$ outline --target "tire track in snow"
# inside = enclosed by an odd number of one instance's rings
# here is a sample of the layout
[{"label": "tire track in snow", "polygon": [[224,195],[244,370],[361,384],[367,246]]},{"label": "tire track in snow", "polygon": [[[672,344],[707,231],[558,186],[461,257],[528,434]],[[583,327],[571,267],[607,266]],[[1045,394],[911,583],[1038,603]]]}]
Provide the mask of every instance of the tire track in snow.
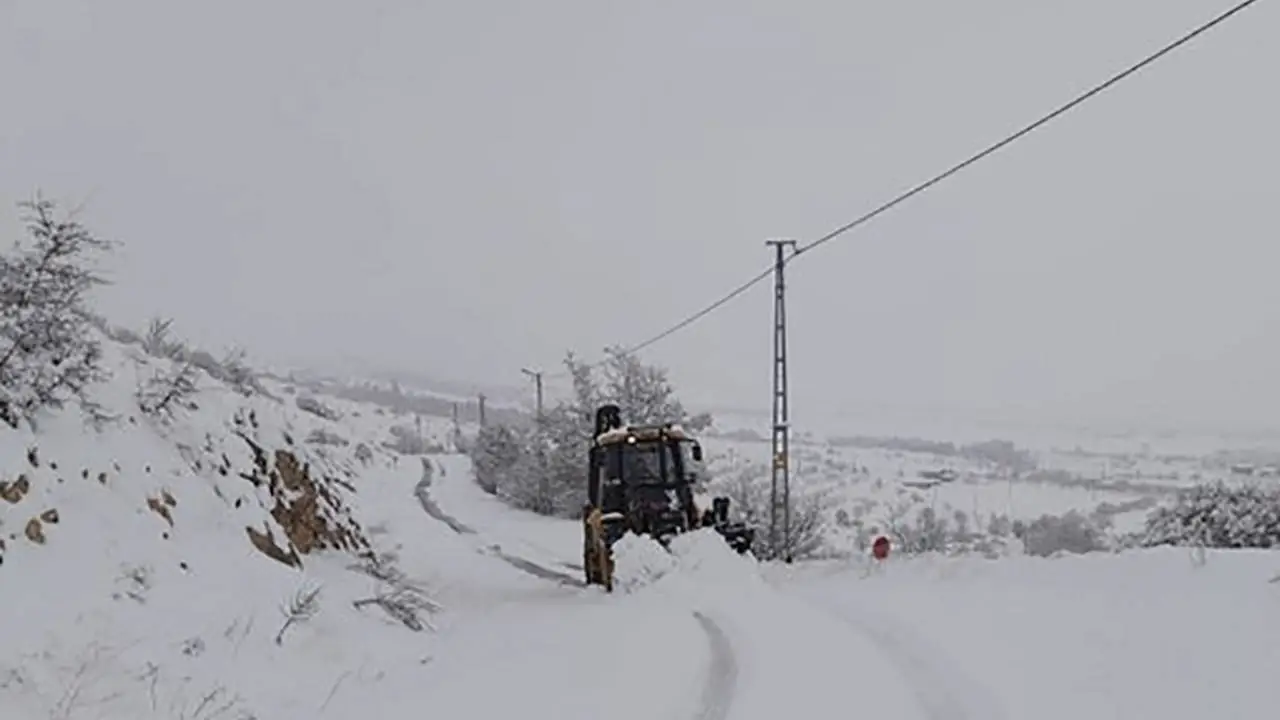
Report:
[{"label": "tire track in snow", "polygon": [[[707,637],[711,655],[706,679],[694,720],[727,720],[738,678],[738,666],[729,637],[718,623],[702,613],[694,610],[694,616]],[[432,473],[428,460],[423,458],[423,476],[413,490],[425,512],[431,517],[445,524],[458,534],[480,537],[476,530],[444,511],[430,496]],[[494,544],[487,547],[494,555],[520,570],[545,580],[582,587],[586,583],[578,578],[550,569],[528,560],[503,553],[499,545]],[[582,570],[580,565],[562,562],[561,566]]]},{"label": "tire track in snow", "polygon": [[[414,493],[426,513],[431,517],[447,525],[458,535],[470,535],[479,537],[479,533],[473,528],[447,513],[431,498],[430,491],[432,472],[429,459],[422,458],[423,470],[422,479],[415,485]],[[544,580],[583,588],[586,584],[582,579],[543,566],[528,560],[504,553],[498,544],[490,544],[485,549],[486,553],[498,558],[519,570]]]},{"label": "tire track in snow", "polygon": [[1000,720],[1007,715],[983,687],[973,681],[958,663],[942,656],[907,628],[883,616],[860,609],[857,616],[822,603],[822,609],[830,616],[838,619],[869,640],[902,674],[921,709],[930,720]]},{"label": "tire track in snow", "polygon": [[429,475],[425,475],[415,487],[415,494],[426,513],[433,518],[448,525],[455,533],[467,535],[477,535],[476,530],[443,511],[434,500],[430,497],[429,488],[431,480]]},{"label": "tire track in snow", "polygon": [[725,720],[728,716],[737,682],[738,669],[732,646],[726,633],[715,621],[702,613],[695,611],[694,616],[707,636],[710,647],[711,655],[707,678],[697,712],[694,716],[694,720]]}]

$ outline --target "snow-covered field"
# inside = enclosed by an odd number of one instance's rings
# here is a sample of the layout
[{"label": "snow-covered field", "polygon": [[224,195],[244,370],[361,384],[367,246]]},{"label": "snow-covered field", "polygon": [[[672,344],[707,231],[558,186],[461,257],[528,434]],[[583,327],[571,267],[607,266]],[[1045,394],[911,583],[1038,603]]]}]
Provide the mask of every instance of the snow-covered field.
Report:
[{"label": "snow-covered field", "polygon": [[[821,497],[827,524],[833,527],[823,551],[834,554],[865,553],[869,537],[918,522],[924,512],[946,525],[948,534],[962,536],[1074,513],[1088,520],[1102,546],[1117,547],[1142,530],[1151,508],[1174,499],[1178,492],[1199,484],[1222,481],[1230,485],[1253,483],[1265,487],[1280,487],[1275,448],[1280,445],[1265,438],[1179,434],[1122,434],[1096,435],[984,425],[935,429],[956,434],[927,436],[824,433],[798,428],[793,434],[791,461],[793,498]],[[734,476],[750,466],[761,480],[767,476],[770,450],[766,423],[760,418],[732,415],[717,418],[716,428],[705,440],[716,477]],[[1234,472],[1233,465],[1253,465],[1259,470],[1254,476]]]},{"label": "snow-covered field", "polygon": [[[196,392],[167,418],[140,413],[134,392],[173,362],[146,356],[135,345],[106,344],[113,379],[94,395],[115,420],[96,430],[73,407],[43,419],[37,432],[0,430],[0,717],[20,719],[247,718],[713,718],[741,720],[782,716],[912,718],[1268,718],[1280,704],[1280,689],[1270,678],[1280,661],[1280,636],[1271,630],[1280,601],[1280,556],[1268,552],[1149,550],[1054,558],[900,557],[875,565],[857,552],[841,560],[773,566],[735,555],[709,530],[676,538],[670,554],[637,537],[618,547],[618,592],[583,587],[578,523],[517,512],[479,490],[466,457],[450,453],[451,424],[323,396],[299,405],[295,389],[276,381],[249,397],[203,374]],[[845,505],[900,500],[1023,517],[1141,496],[1141,492],[1008,480],[979,465],[953,464],[960,477],[935,488],[909,488],[899,482],[932,467],[927,457],[814,445],[801,447],[799,481],[829,488]],[[409,433],[447,451],[422,456],[393,452]],[[767,445],[708,440],[711,451],[759,454]]]}]

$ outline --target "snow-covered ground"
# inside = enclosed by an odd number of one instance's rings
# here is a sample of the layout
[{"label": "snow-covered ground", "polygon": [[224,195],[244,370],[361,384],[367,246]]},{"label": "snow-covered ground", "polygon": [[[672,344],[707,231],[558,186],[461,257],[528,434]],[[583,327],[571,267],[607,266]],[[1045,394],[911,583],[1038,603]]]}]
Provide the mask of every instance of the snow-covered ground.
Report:
[{"label": "snow-covered ground", "polygon": [[[1268,630],[1280,603],[1280,556],[1273,553],[1163,549],[1049,558],[892,558],[880,565],[863,558],[761,568],[732,554],[713,536],[676,540],[673,558],[640,539],[623,539],[618,556],[619,596],[607,601],[629,614],[616,617],[609,643],[647,653],[652,638],[666,638],[667,648],[653,651],[684,671],[688,658],[697,658],[709,688],[729,666],[734,677],[722,718],[768,717],[781,713],[914,718],[1143,718],[1265,717],[1280,703],[1280,690],[1268,679],[1280,660],[1280,636]],[[440,503],[476,533],[499,539],[546,563],[571,564],[581,552],[575,523],[539,517],[509,509],[483,493],[456,468],[437,489]],[[727,641],[729,659],[715,660],[715,634],[700,650],[691,627],[685,634],[686,645],[665,635],[691,609],[710,620]],[[504,670],[520,662],[502,654],[508,640],[474,663],[501,662]],[[578,717],[577,708],[560,700],[554,717]],[[629,638],[636,623],[648,633],[643,644]],[[682,684],[676,695],[688,701],[689,690]]]},{"label": "snow-covered ground", "polygon": [[1085,718],[1269,718],[1280,705],[1280,688],[1273,679],[1280,664],[1280,636],[1273,621],[1280,606],[1280,583],[1269,582],[1280,570],[1280,555],[1264,551],[1212,551],[1202,555],[1166,548],[1117,554],[1094,554],[1050,559],[1018,557],[999,560],[923,558],[892,559],[876,569],[833,563],[774,574],[774,583],[806,599],[820,612],[856,629],[877,644],[883,662],[894,665],[910,678],[918,699],[932,717],[1072,719]]},{"label": "snow-covered ground", "polygon": [[[41,421],[39,432],[0,430],[0,718],[417,718],[775,718],[780,716],[910,718],[1268,718],[1280,704],[1280,689],[1271,679],[1280,657],[1273,619],[1280,606],[1280,561],[1275,553],[1154,550],[1051,558],[899,558],[873,566],[864,556],[778,567],[735,554],[709,530],[678,537],[668,553],[637,537],[618,547],[618,592],[583,586],[579,523],[514,511],[476,486],[464,455],[401,455],[386,447],[410,429],[444,448],[450,444],[450,423],[395,415],[375,406],[324,397],[301,403],[288,385],[269,381],[265,394],[246,396],[202,374],[198,392],[168,420],[139,413],[133,392],[172,361],[147,357],[134,346],[109,343],[106,357],[115,377],[94,395],[117,420],[95,430],[71,407]],[[873,465],[872,453],[817,450],[835,461],[807,478],[841,492],[900,497],[892,474],[876,489],[876,474],[908,459],[886,456],[884,469],[849,475],[850,468]],[[993,509],[1009,483],[974,474],[938,489]],[[1031,486],[1014,485],[1014,502],[1036,511],[1077,504],[1076,498],[1018,500]],[[316,590],[311,609],[286,626],[285,608]],[[419,602],[421,629],[386,609]],[[383,582],[368,575],[393,567],[403,574]],[[305,551],[318,538],[331,546]]]},{"label": "snow-covered ground", "polygon": [[[335,421],[299,409],[284,385],[267,383],[271,396],[245,396],[201,373],[196,394],[168,420],[140,413],[133,393],[154,375],[172,370],[173,362],[145,356],[137,346],[107,342],[104,348],[113,379],[94,389],[93,399],[118,418],[96,430],[72,407],[41,419],[38,432],[0,429],[0,652],[0,718],[197,718],[397,716],[433,656],[438,634],[408,628],[368,600],[388,588],[354,567],[363,537],[377,553],[394,553],[406,578],[400,598],[426,606],[418,616],[444,633],[475,609],[545,595],[543,584],[483,555],[423,514],[413,496],[424,470],[418,459],[398,456],[382,447],[392,426],[413,421],[389,416],[375,408],[325,398]],[[286,556],[296,548],[283,524],[307,525],[306,492],[290,485],[289,463],[279,453],[295,457],[319,488],[313,515],[326,520],[295,531],[300,544],[309,532],[349,546],[302,554],[300,570],[270,557],[249,538],[251,529]],[[284,607],[318,589],[312,608],[284,631]],[[262,449],[266,470],[258,469],[253,444]]]}]

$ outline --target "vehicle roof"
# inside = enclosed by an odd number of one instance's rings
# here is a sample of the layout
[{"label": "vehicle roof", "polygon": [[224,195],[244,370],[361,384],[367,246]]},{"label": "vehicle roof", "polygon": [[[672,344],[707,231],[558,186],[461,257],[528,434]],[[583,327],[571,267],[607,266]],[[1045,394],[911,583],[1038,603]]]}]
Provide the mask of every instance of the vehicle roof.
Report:
[{"label": "vehicle roof", "polygon": [[664,438],[674,440],[689,440],[693,439],[680,425],[667,425],[625,426],[606,431],[597,436],[596,441],[600,444],[614,444],[628,441],[628,437],[640,442],[654,441]]}]

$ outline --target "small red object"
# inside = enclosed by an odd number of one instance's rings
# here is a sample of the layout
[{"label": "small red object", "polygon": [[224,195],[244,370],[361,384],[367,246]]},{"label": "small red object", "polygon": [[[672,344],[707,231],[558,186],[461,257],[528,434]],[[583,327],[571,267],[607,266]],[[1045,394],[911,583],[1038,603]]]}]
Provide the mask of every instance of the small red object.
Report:
[{"label": "small red object", "polygon": [[890,550],[890,540],[885,536],[882,535],[877,537],[872,546],[872,553],[876,560],[884,560],[888,557]]}]

